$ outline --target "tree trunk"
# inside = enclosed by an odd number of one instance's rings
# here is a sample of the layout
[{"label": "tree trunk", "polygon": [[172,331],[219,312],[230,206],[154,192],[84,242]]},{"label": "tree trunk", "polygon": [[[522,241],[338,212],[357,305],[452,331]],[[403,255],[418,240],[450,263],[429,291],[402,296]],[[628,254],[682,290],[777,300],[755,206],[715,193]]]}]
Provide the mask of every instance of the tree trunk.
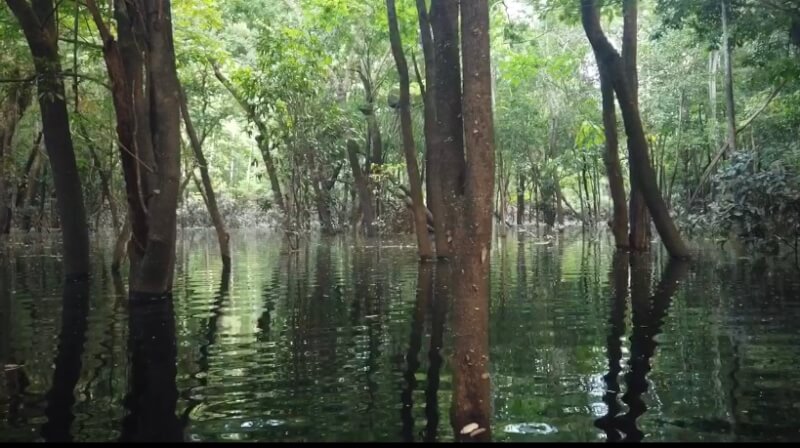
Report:
[{"label": "tree trunk", "polygon": [[518,172],[517,179],[518,179],[517,186],[517,216],[516,221],[518,226],[524,225],[525,215],[525,185],[526,179],[524,174]]},{"label": "tree trunk", "polygon": [[[437,257],[450,257],[455,253],[454,241],[458,239],[456,232],[463,221],[464,213],[461,197],[464,192],[464,178],[466,163],[464,157],[464,130],[462,116],[461,75],[458,23],[459,6],[457,2],[449,0],[433,0],[431,6],[431,22],[434,41],[435,73],[435,85],[434,92],[437,127],[440,131],[441,143],[439,154],[439,166],[433,171],[438,172],[444,206],[445,233],[444,238],[446,244],[442,247],[437,246]],[[487,191],[490,199],[494,188]]]},{"label": "tree trunk", "polygon": [[[458,232],[458,252],[454,270],[461,275],[452,276],[454,296],[459,301],[454,307],[454,330],[455,346],[453,364],[453,405],[451,409],[451,422],[457,440],[487,441],[491,439],[491,396],[490,392],[488,336],[489,296],[489,274],[492,228],[492,197],[494,190],[494,135],[492,109],[492,81],[489,36],[489,9],[487,0],[474,0],[461,3],[461,35],[464,58],[463,105],[463,122],[467,124],[464,134],[464,149],[466,153],[466,167],[464,174],[466,212]],[[474,423],[478,428],[466,428]]]},{"label": "tree trunk", "polygon": [[672,257],[679,258],[688,258],[690,255],[667,209],[656,183],[655,175],[649,159],[648,146],[635,98],[631,94],[620,56],[607,39],[601,28],[598,13],[594,0],[582,0],[582,23],[599,63],[605,66],[609,71],[622,113],[626,131],[633,176],[641,189],[647,204],[663,242]]},{"label": "tree trunk", "polygon": [[426,150],[425,154],[426,172],[426,188],[428,207],[434,218],[433,223],[437,256],[441,256],[447,253],[446,214],[441,181],[440,162],[443,140],[438,124],[436,108],[437,101],[436,60],[432,31],[425,0],[416,0],[422,45],[425,62],[425,68],[426,86],[424,96],[424,129]]},{"label": "tree trunk", "polygon": [[126,212],[124,224],[118,232],[115,243],[112,263],[111,266],[112,273],[119,273],[121,265],[127,252],[126,248],[127,244],[131,237],[131,222],[130,215]]},{"label": "tree trunk", "polygon": [[[0,236],[10,233],[12,214],[12,205],[9,201],[7,189],[9,185],[5,170],[6,165],[5,157],[13,157],[11,145],[17,126],[27,108],[31,105],[32,98],[31,91],[31,84],[25,83],[11,88],[5,100],[0,108]],[[12,71],[12,76],[18,76],[17,71]]]},{"label": "tree trunk", "polygon": [[364,175],[361,169],[358,159],[358,144],[352,140],[348,140],[347,147],[348,159],[350,163],[358,196],[360,206],[365,234],[370,237],[376,236],[377,232],[373,225],[374,219],[374,197],[372,191],[369,187],[368,180]]},{"label": "tree trunk", "polygon": [[[622,54],[622,62],[630,93],[632,102],[638,110],[638,73],[637,69],[638,27],[638,0],[624,0],[623,5],[624,22],[623,27]],[[631,249],[638,251],[647,251],[650,247],[650,219],[647,209],[646,203],[637,179],[631,171],[631,195],[629,209],[630,229],[629,244]],[[629,154],[630,171],[634,170],[634,164]]]},{"label": "tree trunk", "polygon": [[223,269],[229,270],[231,261],[230,244],[230,236],[227,231],[225,224],[218,207],[216,197],[208,170],[207,161],[203,152],[201,143],[197,136],[190,117],[185,91],[179,84],[180,94],[180,106],[187,134],[194,154],[200,168],[201,178],[207,200],[207,204],[208,211],[217,234],[223,265]]},{"label": "tree trunk", "polygon": [[426,207],[423,201],[422,184],[416,157],[416,149],[413,134],[410,105],[410,81],[407,63],[403,50],[398,26],[394,0],[386,0],[391,48],[396,64],[400,82],[400,95],[398,108],[400,115],[403,147],[409,181],[416,234],[417,238],[419,255],[421,259],[430,259],[433,255],[430,238],[428,237]]},{"label": "tree trunk", "polygon": [[729,147],[732,153],[736,151],[736,126],[733,78],[732,59],[733,52],[732,47],[732,40],[728,22],[729,18],[729,5],[727,0],[721,0],[721,17],[723,36],[723,50],[725,62],[725,89],[726,107],[727,129],[727,139]]},{"label": "tree trunk", "polygon": [[67,279],[79,279],[88,276],[89,268],[89,244],[88,227],[83,199],[83,194],[72,141],[57,43],[58,37],[55,20],[53,0],[35,0],[32,7],[25,0],[5,0],[19,22],[27,40],[33,58],[36,74],[38,95],[42,118],[44,138],[52,170],[62,234],[64,272]]}]

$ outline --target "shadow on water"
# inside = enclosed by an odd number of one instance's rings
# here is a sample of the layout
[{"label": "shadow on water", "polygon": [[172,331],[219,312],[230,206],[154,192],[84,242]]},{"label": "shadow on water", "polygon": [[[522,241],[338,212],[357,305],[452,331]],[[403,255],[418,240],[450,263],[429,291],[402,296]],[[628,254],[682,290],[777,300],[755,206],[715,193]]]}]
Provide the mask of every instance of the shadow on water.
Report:
[{"label": "shadow on water", "polygon": [[129,302],[129,330],[128,347],[130,367],[129,389],[124,404],[129,413],[123,420],[120,441],[132,442],[155,441],[165,442],[172,441],[183,441],[182,428],[176,413],[178,394],[176,383],[176,357],[177,353],[174,310],[171,296],[153,299],[132,296]]},{"label": "shadow on water", "polygon": [[[660,332],[674,296],[681,282],[688,275],[689,265],[686,261],[669,260],[652,297],[650,293],[652,266],[648,255],[629,255],[616,253],[612,265],[611,281],[614,286],[607,349],[609,372],[604,377],[606,384],[606,393],[603,398],[608,407],[607,414],[597,419],[594,425],[605,431],[608,441],[641,442],[645,436],[637,424],[637,419],[648,410],[642,397],[648,390],[647,376],[651,369],[650,362],[659,344],[654,339]],[[630,358],[628,362],[629,370],[625,375],[626,393],[620,398],[629,408],[625,414],[619,415],[620,405],[616,398],[620,390],[618,380],[622,355],[620,338],[625,334],[625,297],[627,292],[628,266],[626,261],[630,257],[630,285],[632,333],[630,339]]]},{"label": "shadow on water", "polygon": [[67,281],[64,286],[62,306],[61,329],[58,339],[57,354],[54,361],[55,369],[53,375],[52,385],[45,397],[47,401],[47,406],[44,413],[47,419],[41,430],[42,437],[47,441],[68,442],[73,440],[70,429],[75,417],[73,413],[73,406],[75,402],[74,390],[81,375],[82,358],[86,336],[89,307],[89,281],[79,281],[75,282]]}]

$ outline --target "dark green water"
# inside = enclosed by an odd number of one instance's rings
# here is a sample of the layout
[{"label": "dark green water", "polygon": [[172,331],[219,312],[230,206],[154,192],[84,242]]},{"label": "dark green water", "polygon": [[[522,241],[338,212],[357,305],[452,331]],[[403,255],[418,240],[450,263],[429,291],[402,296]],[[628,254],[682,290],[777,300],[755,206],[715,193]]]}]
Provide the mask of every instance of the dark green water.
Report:
[{"label": "dark green water", "polygon": [[[450,441],[455,437],[449,420],[452,397],[452,301],[441,300],[417,283],[430,281],[431,275],[419,272],[412,239],[355,244],[347,239],[311,242],[295,255],[282,254],[279,240],[268,235],[234,234],[231,278],[223,278],[213,236],[205,233],[185,234],[180,244],[172,305],[129,305],[123,287],[107,271],[108,250],[96,251],[94,279],[87,291],[62,292],[60,260],[52,247],[15,246],[0,252],[0,358],[5,370],[0,383],[0,441],[76,440],[95,441],[178,437],[188,441],[236,440],[265,441]],[[701,251],[690,265],[669,265],[661,255],[631,261],[615,257],[606,239],[585,242],[580,236],[550,243],[513,236],[496,244],[492,255],[489,327],[492,441],[600,441],[604,440],[685,441],[800,440],[800,282],[794,269],[737,259],[712,248]]]}]

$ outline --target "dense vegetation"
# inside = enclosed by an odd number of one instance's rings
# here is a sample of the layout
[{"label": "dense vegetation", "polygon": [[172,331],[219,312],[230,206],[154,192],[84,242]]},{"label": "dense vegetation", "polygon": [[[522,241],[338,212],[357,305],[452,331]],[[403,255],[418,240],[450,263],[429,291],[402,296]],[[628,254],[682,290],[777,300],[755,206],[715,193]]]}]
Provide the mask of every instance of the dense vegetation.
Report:
[{"label": "dense vegetation", "polygon": [[[772,254],[796,252],[800,220],[800,63],[800,7],[792,0],[659,0],[654,2],[618,1],[514,0],[488,2],[494,150],[486,161],[494,166],[493,192],[464,193],[463,175],[492,171],[469,160],[469,141],[452,153],[447,135],[462,124],[448,122],[436,114],[452,95],[448,86],[461,85],[461,72],[447,69],[454,56],[438,45],[447,34],[435,2],[343,0],[175,0],[166,16],[161,2],[144,2],[141,10],[129,1],[6,1],[0,16],[0,228],[4,234],[63,228],[67,261],[77,275],[85,271],[86,256],[69,257],[88,237],[110,228],[117,237],[118,267],[132,232],[135,262],[156,258],[150,251],[170,252],[171,223],[143,223],[146,217],[172,215],[176,199],[179,226],[216,226],[223,256],[229,258],[227,229],[263,225],[283,228],[294,247],[306,232],[385,234],[419,230],[420,256],[446,255],[455,219],[444,207],[463,212],[475,200],[489,203],[497,232],[532,223],[556,230],[572,224],[591,229],[610,228],[619,247],[648,250],[652,221],[673,256],[688,255],[679,231],[733,239]],[[175,142],[180,148],[176,156],[163,157],[165,147]],[[461,167],[452,154],[467,150],[467,165]],[[163,242],[166,247],[146,249],[142,241]],[[152,48],[143,56],[135,50],[145,41]],[[465,74],[464,112],[470,108]],[[474,57],[462,57],[466,74]],[[180,90],[178,105],[168,95]],[[137,23],[141,11],[152,15]]]}]

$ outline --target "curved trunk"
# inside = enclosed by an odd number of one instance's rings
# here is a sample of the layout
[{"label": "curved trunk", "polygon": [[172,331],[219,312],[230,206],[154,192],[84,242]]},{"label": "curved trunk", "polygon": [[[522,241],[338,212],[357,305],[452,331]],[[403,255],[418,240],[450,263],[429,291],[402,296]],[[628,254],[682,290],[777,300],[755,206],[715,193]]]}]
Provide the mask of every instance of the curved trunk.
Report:
[{"label": "curved trunk", "polygon": [[656,182],[655,174],[649,160],[648,147],[635,97],[631,94],[620,56],[607,39],[601,28],[598,13],[594,0],[582,0],[582,23],[595,54],[598,64],[602,64],[609,71],[622,113],[625,126],[633,176],[640,188],[663,242],[672,257],[679,258],[688,258],[690,254],[669,214]]},{"label": "curved trunk", "polygon": [[613,206],[613,216],[610,224],[617,248],[625,249],[629,247],[628,234],[628,215],[623,176],[619,158],[616,111],[612,81],[607,70],[600,69],[600,84],[602,96],[603,121],[606,144],[606,151],[604,155],[604,161],[607,173]]},{"label": "curved trunk", "polygon": [[374,197],[370,188],[368,182],[361,169],[358,159],[358,144],[352,140],[348,140],[347,147],[348,159],[350,163],[353,175],[362,216],[362,220],[365,234],[370,237],[374,237],[377,233],[373,224],[375,216],[374,211]]}]

